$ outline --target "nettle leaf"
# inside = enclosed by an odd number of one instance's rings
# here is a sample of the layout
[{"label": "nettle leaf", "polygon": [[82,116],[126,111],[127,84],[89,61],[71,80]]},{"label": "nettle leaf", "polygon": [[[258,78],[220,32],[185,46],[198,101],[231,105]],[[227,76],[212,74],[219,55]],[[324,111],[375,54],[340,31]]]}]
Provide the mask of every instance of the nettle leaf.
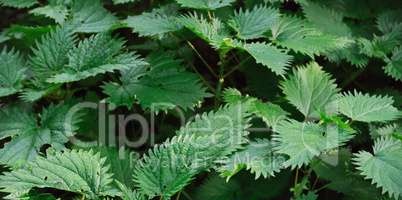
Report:
[{"label": "nettle leaf", "polygon": [[213,18],[209,20],[202,15],[195,13],[191,13],[182,16],[178,18],[178,22],[204,40],[211,44],[214,48],[219,49],[225,46],[224,42],[230,37],[229,33],[224,24],[217,18]]},{"label": "nettle leaf", "polygon": [[5,6],[17,8],[28,8],[33,6],[38,3],[37,0],[0,0],[0,4],[1,6]]},{"label": "nettle leaf", "polygon": [[133,2],[137,2],[139,0],[111,0],[114,2],[112,3],[116,5],[120,4],[124,4]]},{"label": "nettle leaf", "polygon": [[380,14],[377,18],[377,27],[382,33],[386,33],[393,32],[399,30],[402,26],[402,19],[400,15],[400,10],[398,9],[394,10],[392,10],[386,11]]},{"label": "nettle leaf", "polygon": [[78,129],[77,125],[80,121],[81,117],[80,113],[75,114],[70,120],[66,115],[68,113],[70,106],[61,104],[56,106],[52,105],[42,111],[40,115],[36,117],[31,113],[17,107],[11,107],[3,108],[0,112],[0,140],[11,136],[11,141],[5,144],[3,148],[0,151],[0,163],[15,167],[18,167],[28,161],[34,160],[40,153],[40,149],[45,145],[50,145],[57,149],[61,149],[64,148],[64,143],[68,142],[68,137],[73,136]]},{"label": "nettle leaf", "polygon": [[256,62],[261,64],[267,67],[272,70],[275,74],[279,75],[283,75],[287,72],[285,70],[289,67],[291,62],[293,59],[293,57],[289,55],[285,52],[284,51],[279,49],[274,46],[264,43],[247,43],[249,44],[244,44],[242,48],[248,52],[252,56],[256,59]]},{"label": "nettle leaf", "polygon": [[116,70],[127,68],[131,66],[136,66],[138,63],[136,56],[130,53],[121,53],[124,46],[124,41],[114,38],[109,33],[99,33],[88,38],[80,42],[77,47],[72,48],[68,53],[68,63],[66,67],[63,67],[62,72],[57,74],[52,77],[47,79],[48,82],[53,83],[64,83],[77,81],[108,72],[112,72]]},{"label": "nettle leaf", "polygon": [[214,166],[214,161],[221,159],[239,149],[247,140],[246,138],[249,118],[247,113],[241,111],[239,106],[229,106],[221,109],[214,113],[204,114],[195,118],[194,122],[189,123],[178,132],[177,136],[156,147],[145,155],[134,172],[134,178],[142,192],[150,197],[161,196],[164,198],[169,198],[189,183],[197,173],[210,168]]},{"label": "nettle leaf", "polygon": [[68,0],[49,0],[49,4],[45,6],[40,7],[30,10],[29,12],[35,15],[43,15],[54,20],[55,22],[59,24],[63,24],[67,18],[69,11],[65,2]]},{"label": "nettle leaf", "polygon": [[373,154],[366,151],[361,151],[355,154],[354,162],[357,166],[357,168],[366,179],[371,179],[373,184],[374,184],[382,188],[383,193],[388,193],[390,197],[394,197],[396,199],[400,198],[402,194],[402,188],[400,187],[402,183],[402,171],[400,170],[402,167],[402,160],[400,159],[402,156],[402,145],[401,141],[395,140],[389,137],[384,137],[376,140],[373,149]]},{"label": "nettle leaf", "polygon": [[300,122],[293,120],[285,120],[280,122],[274,131],[278,133],[273,136],[274,141],[278,142],[277,152],[286,155],[290,158],[284,163],[285,166],[289,166],[293,169],[297,167],[299,168],[309,163],[313,158],[321,155],[321,154],[338,147],[342,145],[353,137],[353,130],[347,129],[343,129],[334,124],[330,124],[326,126],[309,122]]},{"label": "nettle leaf", "polygon": [[228,178],[227,180],[244,168],[251,171],[251,173],[255,174],[256,179],[262,176],[266,178],[270,176],[275,176],[275,173],[279,172],[282,167],[286,159],[283,155],[278,154],[274,152],[274,144],[270,141],[266,139],[259,139],[251,142],[240,151],[236,152],[226,159],[220,161],[223,165],[218,167],[218,171],[220,171],[221,175]]},{"label": "nettle leaf", "polygon": [[351,36],[351,31],[349,27],[343,22],[343,18],[342,14],[333,10],[326,8],[322,6],[317,3],[309,2],[310,3],[302,4],[302,5],[305,16],[308,20],[310,22],[314,25],[314,27],[326,33],[335,35],[340,36],[344,36],[348,37]]},{"label": "nettle leaf", "polygon": [[322,70],[321,66],[314,62],[312,62],[303,67],[300,67],[296,70],[294,70],[292,75],[287,78],[286,80],[281,82],[281,87],[283,92],[286,96],[287,100],[299,110],[306,118],[311,117],[317,117],[319,112],[324,111],[327,104],[334,100],[337,93],[339,89],[330,75]]},{"label": "nettle leaf", "polygon": [[248,96],[249,95],[243,96],[237,89],[231,88],[226,88],[223,93],[223,98],[226,103],[234,105],[241,103],[244,105],[244,109],[260,118],[270,127],[275,128],[278,123],[282,120],[286,120],[289,113],[285,111],[279,106],[275,104],[268,102],[263,102],[256,98]]},{"label": "nettle leaf", "polygon": [[352,92],[342,94],[337,100],[336,102],[339,109],[339,112],[349,117],[354,120],[358,121],[367,122],[383,122],[395,120],[401,116],[401,112],[393,106],[394,101],[391,97],[383,96],[371,96],[368,94],[363,94],[359,92],[355,91],[354,93],[350,93]]},{"label": "nettle leaf", "polygon": [[41,39],[40,38],[32,49],[33,54],[30,59],[30,67],[33,72],[35,77],[39,79],[45,79],[56,74],[60,73],[68,62],[68,58],[67,54],[74,46],[76,39],[72,32],[70,28],[64,27],[58,27],[46,35],[44,35]]},{"label": "nettle leaf", "polygon": [[342,49],[347,47],[353,42],[346,37],[341,37],[323,33],[312,26],[311,24],[304,20],[294,17],[282,17],[280,21],[271,28],[273,42],[279,45],[300,53],[305,54],[311,57],[332,51]]},{"label": "nettle leaf", "polygon": [[111,186],[112,180],[112,174],[108,173],[108,168],[105,164],[105,159],[101,158],[99,154],[95,154],[91,151],[73,150],[72,151],[60,152],[55,152],[54,155],[48,155],[47,158],[41,157],[37,157],[37,159],[27,164],[26,168],[4,173],[0,178],[0,186],[2,192],[11,193],[6,198],[14,199],[19,197],[24,194],[28,193],[33,188],[53,188],[78,193],[89,199],[98,199],[102,196],[113,195],[114,193]]},{"label": "nettle leaf", "polygon": [[402,48],[398,48],[394,50],[391,58],[389,59],[391,60],[387,60],[387,64],[384,68],[385,73],[390,76],[396,80],[402,81]]},{"label": "nettle leaf", "polygon": [[154,9],[150,12],[145,12],[140,15],[136,16],[130,16],[124,21],[127,25],[129,27],[133,29],[133,31],[139,33],[140,36],[162,36],[167,33],[177,31],[183,27],[176,21],[176,17],[178,12],[178,7],[174,4],[169,4],[159,8]]},{"label": "nettle leaf", "polygon": [[210,10],[215,10],[215,9],[227,6],[229,6],[236,0],[175,0],[183,7],[193,8],[197,9]]},{"label": "nettle leaf", "polygon": [[126,150],[123,148],[118,149],[111,147],[99,146],[101,147],[92,148],[94,152],[98,152],[102,158],[106,158],[105,165],[109,166],[109,170],[113,175],[113,179],[118,182],[117,185],[123,184],[127,186],[132,186],[134,183],[132,177],[132,173],[137,162],[140,156],[135,152]]},{"label": "nettle leaf", "polygon": [[270,29],[279,19],[280,15],[278,9],[269,8],[265,5],[257,5],[251,10],[244,10],[240,9],[237,13],[236,11],[234,15],[228,22],[229,26],[231,26],[237,33],[237,37],[243,39],[254,39],[264,37],[264,33],[270,30]]},{"label": "nettle leaf", "polygon": [[117,186],[121,193],[119,196],[124,200],[146,200],[146,198],[141,194],[135,190],[133,190],[129,188],[125,185],[117,181],[116,182]]},{"label": "nettle leaf", "polygon": [[199,101],[208,96],[205,89],[200,82],[200,80],[196,74],[185,71],[180,60],[177,60],[170,56],[165,54],[153,54],[148,59],[150,69],[147,72],[148,66],[144,61],[138,65],[120,71],[122,75],[120,79],[121,83],[108,83],[103,86],[104,93],[108,95],[108,101],[117,105],[123,105],[131,108],[134,103],[138,102],[145,109],[150,109],[156,112],[163,110],[171,109],[177,106],[185,109],[194,107]]},{"label": "nettle leaf", "polygon": [[22,89],[22,82],[26,77],[25,71],[27,70],[26,65],[19,52],[12,50],[7,50],[5,47],[0,53],[0,97],[6,96],[14,94],[18,92]]},{"label": "nettle leaf", "polygon": [[103,32],[111,29],[117,22],[117,18],[112,14],[105,9],[102,4],[100,0],[84,0],[86,1],[78,0],[74,0],[71,9],[71,21],[68,23],[73,27],[75,32],[94,33]]}]

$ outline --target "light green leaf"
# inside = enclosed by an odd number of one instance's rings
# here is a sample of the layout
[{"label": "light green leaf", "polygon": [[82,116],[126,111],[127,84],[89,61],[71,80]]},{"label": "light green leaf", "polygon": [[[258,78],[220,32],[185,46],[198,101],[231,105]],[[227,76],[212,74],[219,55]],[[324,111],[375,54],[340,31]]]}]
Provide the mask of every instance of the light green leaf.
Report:
[{"label": "light green leaf", "polygon": [[1,6],[5,6],[19,8],[27,8],[31,7],[39,2],[36,1],[38,0],[0,0],[0,4]]},{"label": "light green leaf", "polygon": [[50,4],[45,6],[36,8],[29,12],[35,15],[43,15],[49,18],[54,19],[56,23],[61,24],[63,24],[67,17],[69,12],[67,7],[64,5],[52,5]]},{"label": "light green leaf", "polygon": [[215,48],[218,49],[225,47],[224,41],[230,38],[228,31],[223,23],[217,18],[213,17],[210,21],[202,15],[198,14],[195,12],[191,14],[184,15],[178,18],[178,22],[201,38],[206,41]]},{"label": "light green leaf", "polygon": [[357,166],[357,168],[366,179],[371,179],[373,185],[374,183],[377,187],[381,187],[384,193],[388,193],[390,197],[394,197],[396,199],[400,198],[402,194],[402,188],[400,187],[402,183],[402,171],[400,170],[402,167],[402,160],[400,159],[402,156],[402,146],[401,142],[388,137],[386,138],[381,138],[376,140],[373,149],[373,154],[366,151],[361,151],[355,154],[354,162]]},{"label": "light green leaf", "polygon": [[287,54],[283,51],[271,45],[264,43],[248,43],[250,44],[245,44],[242,48],[252,55],[256,60],[256,62],[261,64],[267,67],[272,70],[275,74],[279,75],[283,75],[287,72],[285,70],[289,67],[291,62],[293,59],[293,57]]},{"label": "light green leaf", "polygon": [[389,61],[388,59],[387,61],[387,65],[384,68],[386,74],[390,76],[396,80],[402,81],[402,48],[398,48],[393,51],[393,54]]},{"label": "light green leaf", "polygon": [[68,142],[68,137],[73,136],[78,129],[77,124],[80,122],[81,114],[78,113],[74,115],[72,119],[67,119],[66,115],[69,110],[70,106],[61,104],[56,106],[52,105],[46,109],[44,109],[40,115],[36,117],[25,110],[20,108],[12,107],[0,110],[0,138],[11,137],[11,141],[5,144],[3,148],[0,151],[0,163],[15,167],[19,167],[26,162],[33,160],[37,157],[42,146],[47,144],[59,149],[64,148],[64,143]]},{"label": "light green leaf", "polygon": [[111,0],[114,2],[112,3],[116,5],[120,4],[124,4],[133,2],[137,2],[139,0]]},{"label": "light green leaf", "polygon": [[26,73],[25,73],[27,69],[25,63],[22,58],[19,52],[12,50],[7,50],[5,47],[0,53],[0,97],[11,95],[16,93],[22,89],[22,82],[26,77]]},{"label": "light green leaf", "polygon": [[259,117],[270,127],[274,129],[279,122],[287,118],[289,113],[285,111],[279,106],[275,104],[268,102],[263,102],[256,98],[248,96],[249,95],[244,96],[237,90],[233,88],[226,88],[223,93],[223,98],[226,103],[235,105],[241,103],[247,111]]},{"label": "light green leaf", "polygon": [[7,197],[11,199],[17,198],[24,194],[28,193],[33,188],[53,188],[78,193],[89,199],[98,199],[102,196],[113,195],[113,192],[111,188],[112,178],[110,173],[108,173],[108,168],[105,164],[105,159],[101,158],[99,154],[95,154],[91,151],[73,151],[62,152],[64,153],[57,152],[53,155],[48,155],[47,158],[39,157],[34,161],[29,163],[25,168],[5,173],[0,178],[0,186],[2,192],[11,193]]},{"label": "light green leaf", "polygon": [[70,49],[74,47],[74,43],[76,39],[73,34],[71,30],[65,27],[59,27],[49,33],[36,42],[36,45],[32,49],[33,54],[30,59],[30,65],[35,77],[40,80],[45,79],[53,75],[60,73],[68,62],[68,58],[67,54]]},{"label": "light green leaf", "polygon": [[339,112],[349,117],[354,120],[358,121],[367,122],[382,122],[391,121],[397,119],[401,116],[401,112],[391,104],[395,103],[391,97],[383,96],[369,96],[369,94],[363,94],[359,92],[355,91],[354,93],[345,93],[339,97],[336,102],[339,109]]},{"label": "light green leaf", "polygon": [[163,54],[153,54],[148,59],[150,67],[150,71],[147,71],[148,67],[144,62],[121,71],[121,84],[117,83],[108,83],[103,86],[104,92],[109,96],[108,101],[117,105],[123,105],[131,108],[133,104],[137,102],[145,109],[150,109],[156,112],[163,110],[171,109],[177,106],[185,109],[194,107],[199,101],[208,96],[197,75],[189,72],[186,72],[182,66],[181,61],[177,60],[170,56]]},{"label": "light green leaf", "polygon": [[262,176],[266,178],[270,176],[275,176],[275,173],[279,172],[283,165],[282,165],[285,161],[285,157],[281,155],[274,152],[274,144],[266,139],[259,139],[251,142],[240,151],[236,152],[226,159],[220,161],[223,165],[218,167],[218,171],[220,171],[221,175],[227,178],[227,180],[244,168],[251,171],[251,173],[255,174],[256,179]]},{"label": "light green leaf", "polygon": [[175,0],[183,7],[193,8],[197,9],[210,10],[215,10],[215,9],[227,6],[229,6],[236,0]]},{"label": "light green leaf", "polygon": [[49,83],[62,83],[78,81],[100,74],[130,67],[138,64],[137,55],[130,53],[121,53],[125,43],[122,40],[114,38],[109,34],[105,33],[98,33],[100,34],[94,35],[87,39],[80,42],[78,46],[71,49],[68,54],[68,65],[62,69],[63,73],[59,73],[50,78],[46,79]]},{"label": "light green leaf", "polygon": [[100,0],[84,0],[86,1],[78,0],[74,0],[72,5],[71,12],[71,16],[72,20],[68,22],[74,29],[75,32],[94,33],[103,32],[111,29],[117,22],[117,18],[112,14],[104,8]]},{"label": "light green leaf", "polygon": [[281,83],[281,87],[283,92],[286,96],[287,100],[299,110],[306,118],[313,117],[317,117],[319,112],[324,111],[327,104],[334,100],[336,95],[338,91],[337,86],[331,76],[322,70],[321,66],[314,62],[311,62],[304,67],[300,67],[296,70],[294,70],[292,75],[287,78],[286,80]]},{"label": "light green leaf", "polygon": [[279,134],[274,135],[273,140],[278,142],[277,152],[289,156],[289,159],[284,164],[285,166],[289,166],[293,169],[297,167],[299,168],[307,164],[315,157],[319,156],[327,151],[338,147],[342,145],[353,137],[353,133],[352,130],[345,130],[333,124],[325,126],[308,122],[300,122],[293,120],[289,120],[287,121],[281,121],[274,131]]},{"label": "light green leaf", "polygon": [[275,25],[271,29],[273,42],[279,45],[300,53],[305,54],[311,57],[332,51],[342,49],[348,47],[353,41],[345,37],[340,37],[328,34],[325,34],[313,27],[311,24],[304,20],[294,17],[282,17],[280,21]]},{"label": "light green leaf", "polygon": [[317,3],[310,2],[302,5],[304,14],[308,21],[312,23],[315,28],[324,32],[325,33],[334,35],[339,36],[351,37],[351,31],[349,27],[343,22],[343,18],[342,14],[333,10],[326,8],[321,5]]},{"label": "light green leaf", "polygon": [[235,12],[234,16],[230,19],[228,23],[237,33],[237,37],[244,39],[254,39],[258,38],[263,37],[265,32],[269,31],[273,24],[277,23],[277,20],[279,20],[279,11],[275,9],[266,7],[264,4],[259,6],[255,6],[252,10],[243,10],[241,9],[237,12]]},{"label": "light green leaf", "polygon": [[237,150],[243,144],[247,141],[246,137],[248,133],[246,129],[248,126],[248,115],[240,110],[238,106],[230,106],[221,109],[214,113],[204,114],[200,116],[196,116],[195,120],[184,127],[177,133],[177,136],[167,141],[161,145],[156,146],[145,155],[134,172],[134,178],[142,192],[150,197],[161,196],[164,198],[169,198],[189,183],[197,173],[210,168],[214,166],[214,162],[221,159]]},{"label": "light green leaf", "polygon": [[154,9],[150,12],[145,12],[140,15],[136,16],[130,16],[124,21],[127,25],[129,27],[133,29],[133,31],[139,33],[140,36],[162,36],[167,33],[177,31],[183,27],[176,21],[176,17],[178,10],[177,6],[174,4],[170,4],[160,8]]}]

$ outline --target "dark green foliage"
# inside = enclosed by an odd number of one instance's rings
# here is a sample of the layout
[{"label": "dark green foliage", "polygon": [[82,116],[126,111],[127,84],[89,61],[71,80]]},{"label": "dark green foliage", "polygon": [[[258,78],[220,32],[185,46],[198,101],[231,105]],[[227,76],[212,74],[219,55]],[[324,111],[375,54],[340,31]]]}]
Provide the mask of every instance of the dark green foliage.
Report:
[{"label": "dark green foliage", "polygon": [[0,119],[0,199],[54,199],[191,200],[272,200],[276,199],[307,200],[335,199],[384,200],[402,200],[402,92],[402,4],[400,0],[172,0],[0,0]]}]

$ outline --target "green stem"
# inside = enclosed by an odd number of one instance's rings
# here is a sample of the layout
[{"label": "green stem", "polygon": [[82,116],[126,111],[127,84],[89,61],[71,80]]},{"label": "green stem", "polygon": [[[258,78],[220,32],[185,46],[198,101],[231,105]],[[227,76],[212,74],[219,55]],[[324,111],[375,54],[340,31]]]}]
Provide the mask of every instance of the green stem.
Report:
[{"label": "green stem", "polygon": [[187,192],[183,191],[182,190],[183,196],[184,196],[189,200],[193,200],[189,194]]},{"label": "green stem", "polygon": [[222,54],[220,57],[219,70],[218,81],[215,94],[215,104],[216,108],[218,106],[221,99],[221,94],[223,86],[225,80],[224,79],[224,71],[226,63],[225,60],[225,54]]},{"label": "green stem", "polygon": [[176,199],[177,200],[179,200],[181,195],[181,192],[183,191],[181,191],[177,194]]},{"label": "green stem", "polygon": [[363,68],[359,69],[358,71],[356,71],[350,75],[349,75],[347,79],[340,84],[340,87],[343,88],[347,86],[357,78],[360,74],[364,72],[365,68]]},{"label": "green stem", "polygon": [[214,71],[210,65],[208,63],[201,55],[198,51],[191,43],[192,42],[186,41],[187,43],[197,55],[203,63],[214,76],[216,78],[218,78],[218,76]]},{"label": "green stem", "polygon": [[214,87],[203,77],[201,73],[199,73],[195,66],[191,63],[188,64],[190,65],[194,72],[198,74],[200,78],[209,89],[215,94],[216,92]]}]

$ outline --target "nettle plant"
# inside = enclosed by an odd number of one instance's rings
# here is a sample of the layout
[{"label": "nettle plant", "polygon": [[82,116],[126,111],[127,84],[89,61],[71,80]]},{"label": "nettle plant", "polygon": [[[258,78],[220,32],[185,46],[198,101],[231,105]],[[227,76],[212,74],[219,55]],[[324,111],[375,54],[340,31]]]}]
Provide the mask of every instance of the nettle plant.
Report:
[{"label": "nettle plant", "polygon": [[[300,200],[333,199],[400,199],[402,195],[402,138],[401,109],[402,53],[402,4],[399,0],[377,1],[259,0],[53,0],[0,0],[2,16],[0,42],[0,94],[2,105],[0,112],[0,197],[7,199],[116,199],[133,200],[156,199],[217,199],[222,200],[245,199],[295,199]],[[121,119],[133,113],[152,118],[151,140],[134,147],[127,143],[109,139],[113,136],[135,141],[146,127],[124,123],[128,127],[120,126]],[[105,111],[109,118],[101,120],[102,111],[76,108],[83,102],[108,104],[111,108]],[[106,131],[96,124],[106,126],[107,139],[101,138],[100,133]],[[189,118],[183,125],[177,123],[181,117]],[[115,127],[117,113],[119,126]]]}]

